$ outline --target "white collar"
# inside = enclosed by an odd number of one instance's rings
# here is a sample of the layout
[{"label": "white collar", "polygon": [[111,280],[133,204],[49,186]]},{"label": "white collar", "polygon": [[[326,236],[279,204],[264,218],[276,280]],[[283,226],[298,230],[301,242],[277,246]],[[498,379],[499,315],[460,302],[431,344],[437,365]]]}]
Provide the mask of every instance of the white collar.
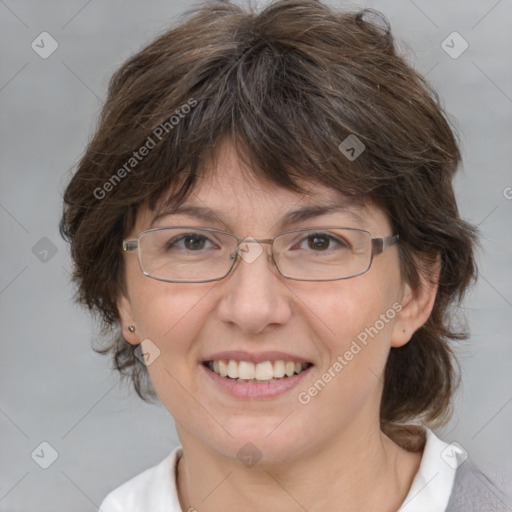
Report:
[{"label": "white collar", "polygon": [[455,443],[449,444],[441,441],[430,429],[426,429],[426,442],[419,469],[414,479],[407,496],[398,512],[444,512],[448,504],[451,494],[457,468],[467,457],[466,452]]}]

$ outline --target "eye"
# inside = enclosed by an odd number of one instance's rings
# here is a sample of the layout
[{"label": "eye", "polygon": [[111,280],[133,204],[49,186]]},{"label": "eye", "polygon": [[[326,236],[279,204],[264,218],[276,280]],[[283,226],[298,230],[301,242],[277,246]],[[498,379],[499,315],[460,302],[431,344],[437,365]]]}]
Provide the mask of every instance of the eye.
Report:
[{"label": "eye", "polygon": [[319,252],[323,252],[332,249],[349,249],[349,244],[345,241],[328,233],[322,232],[317,233],[310,233],[297,244],[292,247],[292,249],[308,249]]},{"label": "eye", "polygon": [[307,243],[309,248],[313,250],[317,250],[322,251],[328,249],[331,243],[331,238],[323,234],[314,234],[316,235],[311,235],[307,237]]},{"label": "eye", "polygon": [[188,234],[181,235],[170,240],[167,244],[167,249],[171,250],[175,248],[179,249],[183,249],[189,251],[199,251],[211,248],[215,248],[215,245],[205,236],[201,234],[197,233],[186,233]]}]

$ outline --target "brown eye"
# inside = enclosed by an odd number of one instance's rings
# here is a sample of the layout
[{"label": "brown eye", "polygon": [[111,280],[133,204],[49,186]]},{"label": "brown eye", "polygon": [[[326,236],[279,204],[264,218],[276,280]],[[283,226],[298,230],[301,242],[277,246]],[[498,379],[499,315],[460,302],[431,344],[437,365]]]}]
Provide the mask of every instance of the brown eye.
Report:
[{"label": "brown eye", "polygon": [[204,248],[206,240],[206,238],[202,236],[192,235],[194,236],[189,236],[183,237],[184,247],[189,250],[200,250]]},{"label": "brown eye", "polygon": [[312,251],[318,253],[325,253],[334,251],[347,250],[351,249],[351,244],[347,241],[340,237],[327,232],[310,232],[290,248],[292,250],[299,250]]},{"label": "brown eye", "polygon": [[212,248],[213,246],[212,242],[208,238],[201,234],[195,233],[188,233],[177,237],[176,237],[168,241],[166,245],[168,250],[183,250],[191,252],[197,252],[203,250]]},{"label": "brown eye", "polygon": [[328,249],[330,245],[331,240],[330,236],[318,234],[319,235],[315,234],[308,237],[308,247],[313,250],[318,251],[322,251]]}]

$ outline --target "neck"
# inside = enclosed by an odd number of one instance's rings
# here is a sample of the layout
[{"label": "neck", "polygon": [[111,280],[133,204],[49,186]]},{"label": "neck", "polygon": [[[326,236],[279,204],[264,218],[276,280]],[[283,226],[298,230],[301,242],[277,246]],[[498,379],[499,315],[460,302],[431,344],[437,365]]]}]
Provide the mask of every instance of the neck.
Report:
[{"label": "neck", "polygon": [[236,459],[225,457],[198,443],[196,439],[181,435],[184,456],[180,460],[178,468],[178,493],[183,510],[200,510],[205,512],[232,509],[247,510],[253,512],[273,510],[277,512],[302,509],[311,512],[325,511],[332,508],[332,504],[336,503],[336,510],[347,512],[366,510],[387,512],[397,510],[404,501],[420,462],[422,454],[406,452],[377,429],[363,431],[353,428],[340,434],[333,442],[306,453],[301,453],[300,458],[277,463],[262,459],[253,467],[246,467]]}]

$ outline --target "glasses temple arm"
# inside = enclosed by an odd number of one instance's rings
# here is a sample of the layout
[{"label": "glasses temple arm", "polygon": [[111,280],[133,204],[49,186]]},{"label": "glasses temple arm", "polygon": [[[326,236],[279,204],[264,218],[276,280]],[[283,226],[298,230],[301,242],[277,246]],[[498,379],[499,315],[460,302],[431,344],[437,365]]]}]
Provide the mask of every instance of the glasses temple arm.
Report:
[{"label": "glasses temple arm", "polygon": [[373,254],[380,254],[388,248],[393,245],[399,241],[399,234],[394,235],[382,238],[372,238],[372,248]]},{"label": "glasses temple arm", "polygon": [[123,250],[129,252],[137,250],[138,246],[138,241],[136,240],[124,240],[123,243]]}]

